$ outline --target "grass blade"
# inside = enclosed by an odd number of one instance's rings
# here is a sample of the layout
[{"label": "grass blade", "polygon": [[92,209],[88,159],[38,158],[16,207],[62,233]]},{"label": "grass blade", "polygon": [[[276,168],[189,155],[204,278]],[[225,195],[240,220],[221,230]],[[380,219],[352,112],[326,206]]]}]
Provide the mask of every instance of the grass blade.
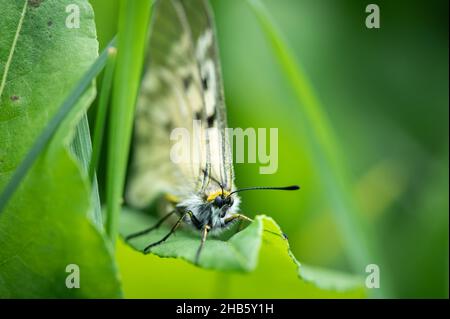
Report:
[{"label": "grass blade", "polygon": [[372,239],[364,222],[358,212],[358,208],[352,197],[351,184],[345,164],[345,160],[331,124],[304,71],[296,60],[292,52],[264,6],[259,0],[247,0],[270,44],[272,50],[300,105],[301,120],[308,138],[314,158],[319,168],[319,174],[329,198],[336,221],[341,231],[353,269],[359,274],[364,273],[366,265],[373,263],[381,263],[375,250]]},{"label": "grass blade", "polygon": [[95,120],[95,126],[93,140],[93,147],[91,163],[89,169],[89,176],[92,181],[98,168],[98,164],[103,143],[103,139],[104,135],[106,118],[110,97],[114,71],[117,51],[115,47],[110,47],[108,51],[108,60],[105,68],[100,94],[96,117]]},{"label": "grass blade", "polygon": [[[70,94],[62,104],[55,116],[51,119],[45,128],[24,158],[13,174],[10,180],[3,190],[0,196],[0,213],[2,212],[11,197],[35,161],[41,153],[58,128],[60,124],[73,108],[80,97],[106,64],[107,56],[107,47],[101,54],[89,69],[84,75]],[[115,41],[113,38],[108,47],[113,45]]]},{"label": "grass blade", "polygon": [[136,97],[138,92],[148,29],[151,6],[151,0],[121,0],[118,33],[118,51],[116,68],[114,76],[113,93],[111,109],[107,164],[106,191],[107,201],[106,216],[106,231],[114,247],[118,231],[118,222],[122,199],[133,122]]}]

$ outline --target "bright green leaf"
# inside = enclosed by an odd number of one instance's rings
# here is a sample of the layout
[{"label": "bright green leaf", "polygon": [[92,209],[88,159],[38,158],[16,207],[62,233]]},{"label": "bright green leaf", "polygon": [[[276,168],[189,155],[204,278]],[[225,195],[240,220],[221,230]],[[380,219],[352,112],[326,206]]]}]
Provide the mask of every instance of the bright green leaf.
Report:
[{"label": "bright green leaf", "polygon": [[[87,216],[92,207],[90,185],[86,171],[70,149],[77,126],[95,95],[95,89],[92,85],[86,94],[81,97],[75,109],[64,121],[45,151],[41,154],[16,192],[0,215],[0,297],[119,297],[121,292],[116,269],[110,250],[100,232]],[[92,10],[87,0],[74,0],[18,1],[0,0],[2,9],[0,51],[0,190],[7,183],[11,175],[35,140],[80,78],[97,57],[98,48]],[[69,3],[80,7],[80,28],[66,28],[66,7]],[[72,264],[78,265],[80,272],[80,288],[66,288],[66,279],[70,275],[65,268]]]},{"label": "bright green leaf", "polygon": [[[301,266],[290,251],[288,242],[282,235],[280,228],[270,217],[258,215],[250,225],[227,240],[210,237],[206,241],[199,265],[204,269],[178,262],[177,258],[193,263],[200,240],[199,235],[186,230],[180,230],[162,244],[152,249],[152,254],[143,255],[147,260],[136,256],[120,245],[119,263],[122,254],[126,254],[128,259],[132,258],[140,261],[132,263],[136,272],[143,271],[142,278],[147,278],[139,284],[146,287],[152,287],[151,292],[140,288],[138,283],[133,283],[134,276],[128,275],[127,269],[122,267],[124,282],[124,290],[128,297],[144,296],[151,297],[163,297],[167,288],[163,287],[163,280],[168,285],[172,282],[171,293],[177,297],[190,297],[185,287],[178,287],[177,281],[183,282],[183,286],[190,282],[191,272],[197,281],[205,284],[204,290],[198,291],[191,286],[194,297],[219,297],[252,298],[272,297],[276,298],[289,297],[317,297],[321,298],[356,297],[365,297],[362,279],[330,271],[320,271],[313,268]],[[143,229],[155,223],[155,219],[143,213],[125,209],[121,215],[121,232],[124,236]],[[166,225],[147,234],[130,240],[129,244],[141,253],[146,246],[162,238],[170,230]],[[209,290],[210,285],[217,282],[217,276],[224,284]],[[154,254],[161,257],[172,257],[177,259],[165,259],[155,258]],[[208,292],[216,290],[219,296],[211,296]],[[145,266],[138,265],[145,262]]]}]

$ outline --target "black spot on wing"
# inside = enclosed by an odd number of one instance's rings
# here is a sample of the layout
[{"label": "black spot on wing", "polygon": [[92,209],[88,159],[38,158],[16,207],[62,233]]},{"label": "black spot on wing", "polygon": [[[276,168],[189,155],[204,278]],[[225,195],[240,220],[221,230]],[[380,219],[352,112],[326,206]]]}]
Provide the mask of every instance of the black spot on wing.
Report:
[{"label": "black spot on wing", "polygon": [[208,128],[209,128],[213,127],[215,119],[216,119],[216,109],[214,109],[214,113],[208,116],[207,118],[207,122]]},{"label": "black spot on wing", "polygon": [[195,112],[194,116],[196,120],[201,120],[202,116],[202,112],[200,111],[196,111],[198,112]]},{"label": "black spot on wing", "polygon": [[202,84],[203,90],[208,90],[208,77],[206,74],[206,76],[202,78]]}]

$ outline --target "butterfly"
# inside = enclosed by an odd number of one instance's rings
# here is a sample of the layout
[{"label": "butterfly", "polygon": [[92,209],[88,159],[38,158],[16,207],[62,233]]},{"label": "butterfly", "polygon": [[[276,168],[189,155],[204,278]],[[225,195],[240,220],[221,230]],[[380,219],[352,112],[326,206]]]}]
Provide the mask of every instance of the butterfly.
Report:
[{"label": "butterfly", "polygon": [[[139,95],[136,107],[132,153],[125,197],[127,205],[139,209],[146,209],[160,194],[165,194],[165,200],[170,208],[157,224],[126,237],[126,241],[145,234],[157,228],[172,215],[177,216],[177,220],[173,225],[169,233],[158,241],[150,244],[144,249],[144,253],[150,252],[151,248],[161,244],[169,238],[182,223],[186,224],[200,232],[201,238],[195,258],[197,265],[208,234],[216,234],[240,220],[252,220],[239,212],[240,199],[236,193],[247,190],[266,189],[296,190],[298,186],[280,187],[253,187],[237,189],[234,183],[233,163],[227,124],[225,103],[214,21],[211,8],[206,0],[160,0],[155,3],[149,36],[148,51]],[[187,155],[180,161],[173,160],[174,144],[171,138],[176,130],[181,128],[188,133],[188,142],[183,149]]]}]

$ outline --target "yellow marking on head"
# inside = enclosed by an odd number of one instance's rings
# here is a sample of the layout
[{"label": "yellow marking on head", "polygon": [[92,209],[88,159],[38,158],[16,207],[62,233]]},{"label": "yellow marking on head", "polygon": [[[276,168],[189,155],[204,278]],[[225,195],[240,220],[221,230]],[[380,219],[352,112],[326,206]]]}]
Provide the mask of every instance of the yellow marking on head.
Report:
[{"label": "yellow marking on head", "polygon": [[211,194],[207,197],[207,201],[210,202],[212,201],[217,197],[221,195],[225,196],[225,197],[229,195],[231,193],[224,190],[222,193],[222,190],[219,190]]},{"label": "yellow marking on head", "polygon": [[179,198],[171,194],[165,194],[165,199],[169,202],[175,204],[179,203]]}]

